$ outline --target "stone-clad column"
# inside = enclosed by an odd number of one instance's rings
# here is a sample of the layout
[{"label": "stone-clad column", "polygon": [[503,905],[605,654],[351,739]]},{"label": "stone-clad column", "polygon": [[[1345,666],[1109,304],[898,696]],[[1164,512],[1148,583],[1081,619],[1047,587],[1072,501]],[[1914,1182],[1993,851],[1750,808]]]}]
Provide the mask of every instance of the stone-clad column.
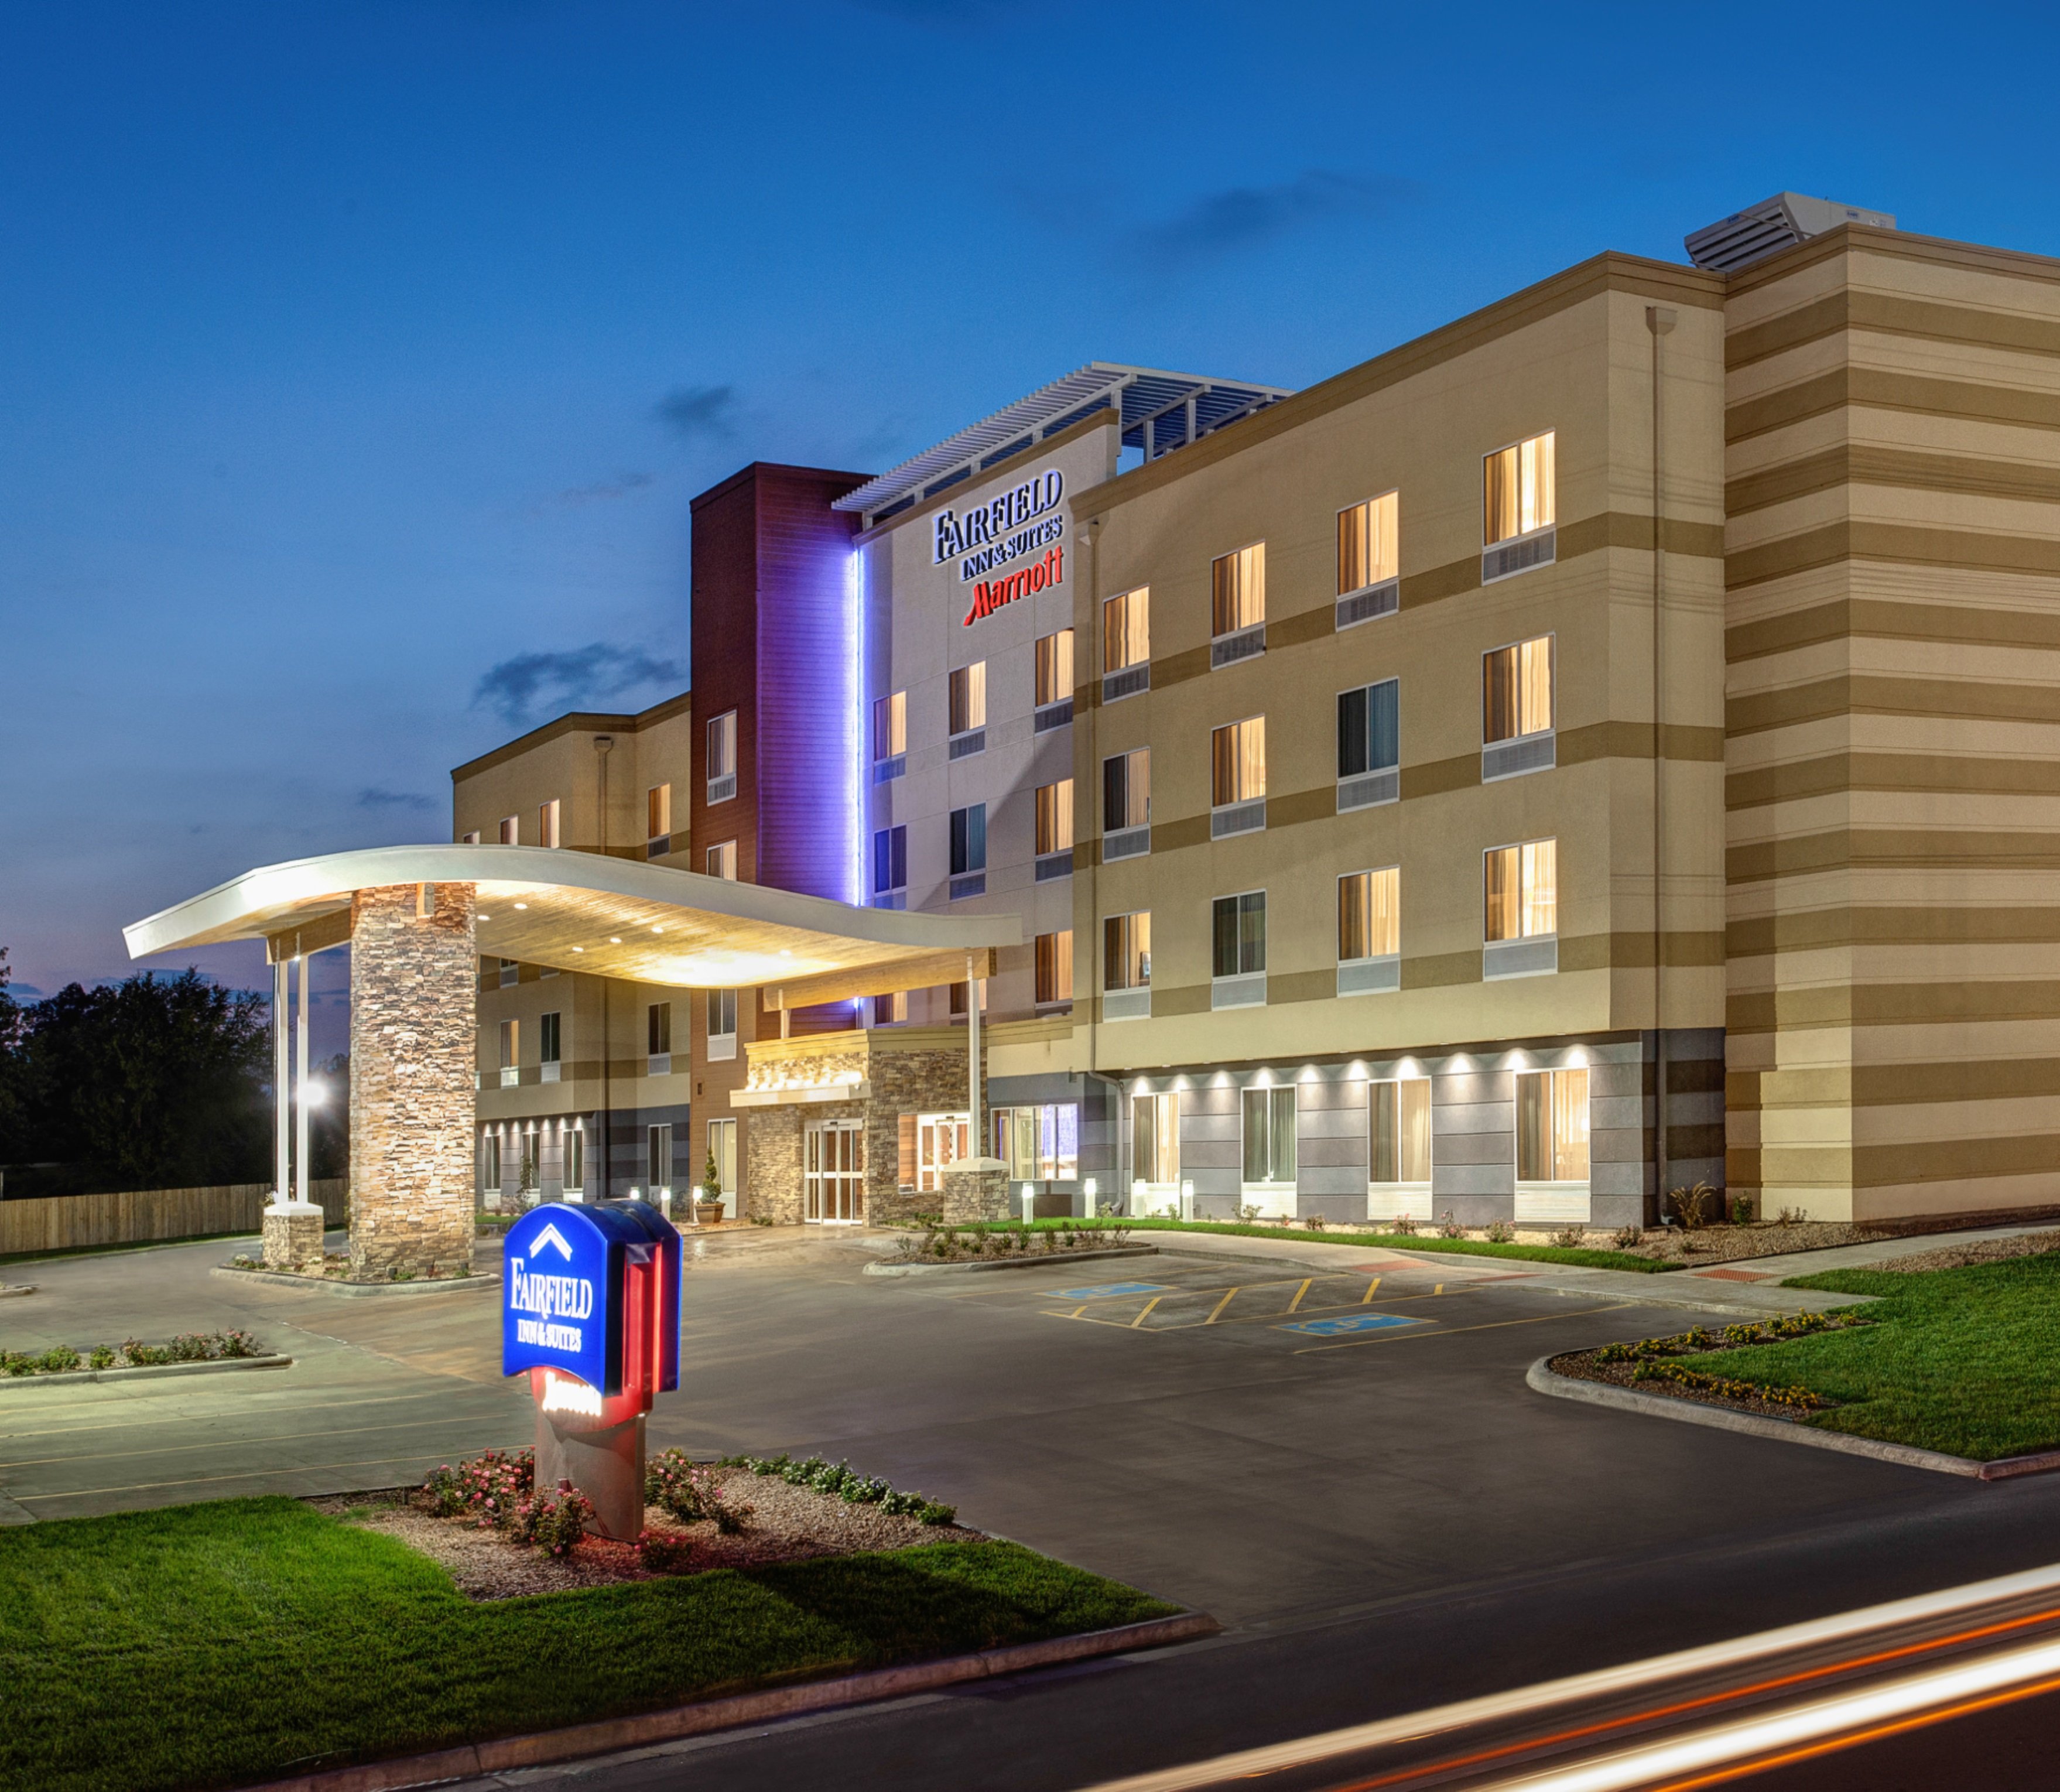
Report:
[{"label": "stone-clad column", "polygon": [[445,884],[373,888],[355,895],[351,943],[350,1275],[357,1280],[449,1274],[469,1265],[475,1226],[473,1183],[477,964],[473,886]]}]

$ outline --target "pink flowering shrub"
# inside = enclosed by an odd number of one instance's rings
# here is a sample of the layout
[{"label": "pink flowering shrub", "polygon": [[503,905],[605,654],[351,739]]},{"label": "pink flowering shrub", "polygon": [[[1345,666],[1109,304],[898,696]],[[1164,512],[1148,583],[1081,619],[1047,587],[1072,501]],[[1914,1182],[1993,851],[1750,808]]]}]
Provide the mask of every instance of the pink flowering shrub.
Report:
[{"label": "pink flowering shrub", "polygon": [[512,1541],[541,1547],[552,1558],[561,1559],[569,1555],[581,1542],[594,1510],[590,1502],[566,1479],[561,1479],[555,1491],[539,1490],[515,1505],[505,1526]]},{"label": "pink flowering shrub", "polygon": [[640,1565],[652,1573],[676,1573],[685,1570],[689,1567],[693,1548],[690,1539],[674,1532],[654,1532],[646,1529],[635,1541],[634,1547]]},{"label": "pink flowering shrub", "polygon": [[490,1450],[457,1467],[442,1465],[433,1472],[422,1489],[438,1516],[471,1518],[482,1529],[506,1527],[517,1507],[533,1491],[534,1452],[527,1448],[511,1452]]}]

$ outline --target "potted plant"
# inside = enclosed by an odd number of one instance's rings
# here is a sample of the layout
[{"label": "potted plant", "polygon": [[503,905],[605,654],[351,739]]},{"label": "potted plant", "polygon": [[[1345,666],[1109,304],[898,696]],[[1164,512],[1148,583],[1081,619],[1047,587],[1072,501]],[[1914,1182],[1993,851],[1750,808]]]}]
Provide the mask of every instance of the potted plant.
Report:
[{"label": "potted plant", "polygon": [[719,1172],[715,1158],[711,1150],[706,1157],[701,1186],[695,1202],[695,1222],[700,1224],[718,1223],[725,1217]]}]

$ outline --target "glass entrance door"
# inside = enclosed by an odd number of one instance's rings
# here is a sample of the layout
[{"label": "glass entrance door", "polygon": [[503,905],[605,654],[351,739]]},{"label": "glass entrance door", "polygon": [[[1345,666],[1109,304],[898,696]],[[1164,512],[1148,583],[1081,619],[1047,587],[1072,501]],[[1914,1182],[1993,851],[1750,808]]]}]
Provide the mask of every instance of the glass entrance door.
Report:
[{"label": "glass entrance door", "polygon": [[864,1163],[864,1135],[860,1121],[851,1120],[808,1123],[804,1133],[804,1216],[805,1222],[817,1223],[857,1223],[861,1217]]}]

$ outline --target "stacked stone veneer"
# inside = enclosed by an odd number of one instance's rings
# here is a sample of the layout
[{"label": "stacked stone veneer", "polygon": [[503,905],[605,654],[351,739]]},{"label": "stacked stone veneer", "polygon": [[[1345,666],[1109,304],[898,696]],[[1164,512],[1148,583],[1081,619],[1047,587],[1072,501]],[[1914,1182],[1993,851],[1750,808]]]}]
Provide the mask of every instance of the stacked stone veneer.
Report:
[{"label": "stacked stone veneer", "polygon": [[[780,1084],[821,1085],[855,1072],[869,1092],[859,1100],[839,1101],[795,1100],[744,1110],[745,1216],[793,1224],[803,1219],[802,1140],[805,1125],[833,1120],[861,1120],[865,1141],[864,1220],[874,1224],[904,1221],[916,1212],[943,1211],[941,1193],[920,1194],[900,1183],[900,1123],[902,1114],[964,1112],[968,1096],[966,1033],[962,1028],[855,1032],[749,1044],[749,1088],[785,1094]],[[975,1132],[976,1148],[985,1142],[984,1113]]]},{"label": "stacked stone veneer", "polygon": [[378,1280],[469,1269],[474,1228],[473,1183],[477,974],[474,889],[470,884],[440,884],[425,904],[416,884],[362,890],[354,897],[351,956],[350,1272],[354,1279]]}]

